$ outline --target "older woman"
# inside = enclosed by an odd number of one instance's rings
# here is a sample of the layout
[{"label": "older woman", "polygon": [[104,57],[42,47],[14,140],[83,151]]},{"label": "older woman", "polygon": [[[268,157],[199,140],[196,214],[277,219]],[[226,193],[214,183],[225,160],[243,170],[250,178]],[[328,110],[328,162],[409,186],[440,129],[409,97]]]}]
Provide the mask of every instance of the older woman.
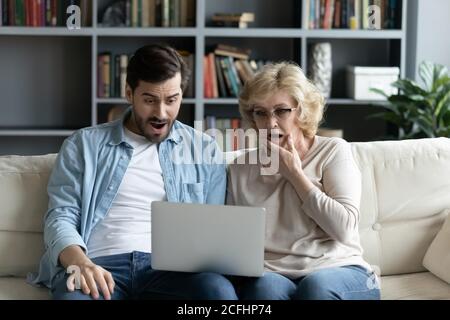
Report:
[{"label": "older woman", "polygon": [[241,116],[256,130],[266,129],[275,131],[277,139],[269,138],[266,142],[268,149],[279,154],[278,172],[272,175],[261,175],[261,162],[254,164],[238,164],[244,161],[238,161],[230,166],[227,203],[233,205],[260,206],[266,208],[265,275],[260,278],[239,279],[236,288],[240,297],[244,299],[379,299],[380,293],[377,280],[368,263],[364,261],[358,233],[359,211],[361,188],[360,173],[353,159],[350,145],[343,139],[317,136],[316,132],[323,115],[324,99],[314,85],[308,81],[300,68],[296,64],[284,62],[268,65],[252,79],[246,83],[239,100]]}]

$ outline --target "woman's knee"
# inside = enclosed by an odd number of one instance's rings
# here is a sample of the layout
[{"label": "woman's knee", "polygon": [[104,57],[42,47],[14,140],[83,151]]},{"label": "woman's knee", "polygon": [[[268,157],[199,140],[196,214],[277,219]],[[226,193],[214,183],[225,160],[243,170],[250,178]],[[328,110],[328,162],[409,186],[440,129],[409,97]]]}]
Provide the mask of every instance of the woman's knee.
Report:
[{"label": "woman's knee", "polygon": [[337,268],[330,268],[317,271],[306,276],[301,280],[299,282],[295,293],[292,298],[300,300],[343,300],[356,299],[360,300],[373,299],[379,299],[379,290],[376,288],[369,288],[367,285],[367,280],[370,274],[360,270],[356,270],[345,267],[339,267]]}]

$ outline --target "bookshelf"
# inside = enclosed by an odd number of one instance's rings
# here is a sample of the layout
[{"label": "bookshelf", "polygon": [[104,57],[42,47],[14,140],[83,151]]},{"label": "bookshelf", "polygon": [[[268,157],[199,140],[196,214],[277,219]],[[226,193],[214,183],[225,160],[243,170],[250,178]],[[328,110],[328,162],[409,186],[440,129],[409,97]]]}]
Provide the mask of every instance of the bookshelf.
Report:
[{"label": "bookshelf", "polygon": [[[195,0],[195,25],[186,27],[103,27],[100,22],[100,14],[113,0],[92,0],[92,23],[78,30],[69,30],[64,27],[34,27],[0,26],[0,114],[0,155],[15,154],[31,155],[58,151],[63,140],[75,130],[104,122],[108,110],[114,106],[127,104],[123,98],[98,98],[97,93],[97,57],[100,52],[131,53],[141,46],[156,41],[163,41],[181,50],[187,50],[194,54],[194,96],[184,99],[179,118],[183,122],[193,125],[194,120],[203,120],[206,116],[229,117],[239,117],[236,98],[204,98],[203,58],[215,44],[221,43],[246,48],[251,48],[255,59],[296,61],[307,71],[309,47],[317,42],[326,41],[332,43],[333,55],[333,81],[332,96],[327,102],[324,126],[344,129],[346,139],[350,141],[364,141],[373,140],[387,132],[386,124],[380,120],[365,121],[365,116],[377,110],[379,102],[351,100],[345,96],[345,65],[356,64],[371,66],[400,66],[400,75],[405,77],[407,9],[407,0],[398,0],[398,14],[402,19],[397,28],[384,30],[306,29],[302,22],[308,0]],[[216,12],[226,12],[230,13],[250,11],[255,13],[255,21],[246,29],[214,27],[210,18]]]}]

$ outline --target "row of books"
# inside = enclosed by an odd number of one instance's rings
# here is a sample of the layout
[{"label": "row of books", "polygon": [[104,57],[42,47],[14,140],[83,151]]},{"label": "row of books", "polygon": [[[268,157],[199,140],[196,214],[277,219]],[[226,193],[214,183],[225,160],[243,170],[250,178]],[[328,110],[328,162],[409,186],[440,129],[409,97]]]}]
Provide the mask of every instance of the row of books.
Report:
[{"label": "row of books", "polygon": [[204,128],[206,133],[214,137],[219,146],[222,151],[233,151],[246,148],[255,148],[257,145],[257,137],[255,131],[244,131],[241,127],[241,120],[238,118],[218,118],[215,116],[206,116],[204,122]]},{"label": "row of books", "polygon": [[98,54],[98,62],[97,66],[98,70],[97,80],[98,98],[107,98],[116,97],[125,98],[126,96],[125,90],[126,86],[126,70],[130,56],[126,54],[113,55],[109,52],[107,52]]},{"label": "row of books", "polygon": [[92,10],[92,3],[88,0],[0,0],[0,26],[26,26],[30,27],[61,26],[65,26],[70,14],[67,13],[67,8],[72,5],[76,5],[80,7],[81,11],[81,26],[86,26],[91,25]]},{"label": "row of books", "polygon": [[102,25],[110,27],[184,27],[195,26],[195,17],[196,13],[195,4],[195,0],[126,0],[114,3],[105,10],[102,19]]},{"label": "row of books", "polygon": [[[99,98],[126,98],[125,88],[126,90],[126,78],[128,62],[131,57],[131,54],[119,54],[115,55],[110,52],[103,52],[98,55],[97,72],[97,94]],[[179,50],[179,52],[185,61],[189,69],[193,71],[194,63],[194,55],[187,51]],[[184,97],[194,97],[194,80],[192,77],[184,94]]]},{"label": "row of books", "polygon": [[[392,29],[400,27],[401,14],[400,0],[306,0],[306,10],[304,16],[304,27],[308,29],[327,29],[336,28],[359,29]],[[379,10],[374,12],[368,8],[375,5]]]},{"label": "row of books", "polygon": [[258,61],[250,59],[251,50],[243,49],[231,46],[220,44],[216,46],[215,50],[204,57],[204,94],[205,98],[232,97],[237,97],[244,83],[254,75],[266,62],[260,60]]}]

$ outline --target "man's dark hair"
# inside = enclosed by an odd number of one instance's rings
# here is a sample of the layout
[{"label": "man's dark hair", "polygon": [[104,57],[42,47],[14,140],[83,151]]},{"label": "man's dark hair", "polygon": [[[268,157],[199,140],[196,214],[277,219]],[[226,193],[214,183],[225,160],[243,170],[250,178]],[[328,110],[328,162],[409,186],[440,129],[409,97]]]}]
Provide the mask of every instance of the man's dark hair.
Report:
[{"label": "man's dark hair", "polygon": [[138,87],[139,80],[152,83],[157,83],[165,81],[174,77],[177,73],[181,73],[181,88],[184,92],[188,84],[190,75],[190,71],[180,54],[176,50],[169,46],[164,44],[153,44],[139,48],[130,59],[127,69],[127,83],[133,91]]}]

